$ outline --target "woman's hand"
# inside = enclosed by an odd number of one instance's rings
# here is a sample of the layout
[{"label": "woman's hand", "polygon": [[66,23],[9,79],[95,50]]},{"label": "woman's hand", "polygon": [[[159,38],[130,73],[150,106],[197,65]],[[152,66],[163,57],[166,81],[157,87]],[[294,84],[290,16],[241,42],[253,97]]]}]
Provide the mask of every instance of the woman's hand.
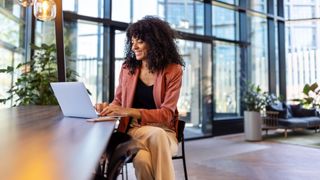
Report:
[{"label": "woman's hand", "polygon": [[103,103],[99,103],[95,104],[95,108],[96,110],[99,114],[100,115],[103,110],[108,106],[108,103],[104,102]]},{"label": "woman's hand", "polygon": [[100,115],[105,116],[105,115],[118,116],[128,116],[128,112],[127,112],[126,108],[124,108],[120,106],[115,105],[111,105],[106,107],[101,111]]},{"label": "woman's hand", "polygon": [[109,105],[111,106],[106,106],[100,113],[100,115],[104,116],[107,115],[116,116],[133,117],[138,119],[141,118],[141,115],[139,110],[138,109],[130,108],[125,108],[120,106],[114,105]]}]

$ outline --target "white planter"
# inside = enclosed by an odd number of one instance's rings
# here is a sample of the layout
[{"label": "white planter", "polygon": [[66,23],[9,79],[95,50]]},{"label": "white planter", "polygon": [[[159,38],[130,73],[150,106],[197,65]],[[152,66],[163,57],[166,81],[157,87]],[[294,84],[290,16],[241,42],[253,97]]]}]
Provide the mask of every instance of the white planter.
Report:
[{"label": "white planter", "polygon": [[262,132],[261,128],[262,120],[259,112],[251,111],[245,111],[244,114],[244,127],[245,139],[249,141],[261,141],[262,139]]}]

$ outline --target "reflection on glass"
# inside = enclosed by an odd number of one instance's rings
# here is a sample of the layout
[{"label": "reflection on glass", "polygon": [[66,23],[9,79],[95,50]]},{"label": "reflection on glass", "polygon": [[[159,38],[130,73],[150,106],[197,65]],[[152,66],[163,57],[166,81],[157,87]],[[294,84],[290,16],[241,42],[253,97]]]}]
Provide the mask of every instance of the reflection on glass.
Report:
[{"label": "reflection on glass", "polygon": [[102,69],[103,61],[102,63],[103,55],[102,57],[103,47],[102,39],[103,37],[103,29],[101,25],[92,23],[88,24],[84,22],[72,23],[65,22],[65,39],[64,37],[65,45],[65,53],[67,61],[67,66],[75,70],[79,74],[78,81],[84,82],[87,88],[91,93],[91,98],[93,102],[102,102]]},{"label": "reflection on glass", "polygon": [[218,37],[220,38],[224,38],[234,40],[238,40],[238,30],[237,26],[238,22],[238,12],[225,8],[216,6],[212,6],[212,29],[213,35]]},{"label": "reflection on glass", "polygon": [[250,80],[257,85],[260,85],[263,91],[268,91],[268,51],[267,28],[267,22],[265,18],[258,17],[254,16],[249,16],[249,29],[248,27],[249,32],[248,36],[251,44],[249,51],[249,57],[250,61],[248,70],[249,69],[250,69],[249,76]]},{"label": "reflection on glass", "polygon": [[216,116],[222,116],[225,114],[232,114],[236,115],[239,111],[239,105],[240,103],[238,99],[239,95],[240,66],[239,48],[234,44],[217,41],[215,45],[215,52],[214,56],[215,62],[215,110]]},{"label": "reflection on glass", "polygon": [[266,4],[267,6],[267,0],[252,0],[248,1],[249,3],[249,8],[253,9],[253,10],[266,13],[267,11]]}]

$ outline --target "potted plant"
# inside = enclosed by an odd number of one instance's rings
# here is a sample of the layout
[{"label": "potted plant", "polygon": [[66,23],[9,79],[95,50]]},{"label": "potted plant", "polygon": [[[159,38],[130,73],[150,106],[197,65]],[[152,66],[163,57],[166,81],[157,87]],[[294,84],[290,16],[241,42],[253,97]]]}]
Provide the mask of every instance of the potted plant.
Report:
[{"label": "potted plant", "polygon": [[308,108],[314,108],[319,109],[320,107],[320,90],[319,86],[317,82],[310,84],[306,83],[303,88],[303,93],[304,97],[300,99],[301,98],[295,99],[291,100],[294,101],[295,101],[302,105],[303,107]]},{"label": "potted plant", "polygon": [[243,105],[245,110],[244,113],[244,128],[245,136],[246,140],[251,141],[260,141],[262,138],[262,134],[261,129],[262,121],[260,112],[263,110],[270,100],[269,96],[267,92],[263,92],[259,86],[252,84],[248,84],[245,90],[244,89],[243,101]]},{"label": "potted plant", "polygon": [[[0,103],[5,103],[12,100],[13,102],[13,106],[26,105],[32,104],[35,105],[56,105],[57,102],[52,91],[50,86],[50,82],[54,82],[58,81],[57,72],[56,53],[56,49],[55,44],[48,45],[42,44],[41,46],[31,45],[31,48],[34,49],[35,53],[31,60],[24,63],[19,63],[16,67],[10,66],[4,69],[0,69],[0,73],[20,73],[19,77],[15,81],[12,86],[7,92],[9,96],[5,98],[0,98]],[[69,68],[67,63],[66,74],[67,81],[76,81],[77,73],[73,70]]]}]

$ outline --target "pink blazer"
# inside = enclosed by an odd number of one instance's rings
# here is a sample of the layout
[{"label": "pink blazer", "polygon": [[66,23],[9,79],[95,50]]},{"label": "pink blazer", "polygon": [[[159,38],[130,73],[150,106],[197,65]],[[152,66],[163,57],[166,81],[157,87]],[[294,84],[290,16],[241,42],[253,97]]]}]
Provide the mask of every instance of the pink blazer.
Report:
[{"label": "pink blazer", "polygon": [[[141,117],[141,125],[151,125],[155,126],[166,127],[175,131],[176,133],[178,116],[177,104],[180,92],[182,81],[182,66],[177,64],[169,64],[164,70],[157,73],[156,78],[153,89],[153,95],[155,103],[157,109],[140,109]],[[129,74],[129,69],[123,64],[119,77],[119,84],[116,90],[115,97],[111,104],[118,105],[124,107],[132,107],[136,86],[140,71],[140,69],[136,69],[134,74],[132,75]],[[129,118],[122,118],[118,127],[118,131],[124,132],[129,124]]]}]

